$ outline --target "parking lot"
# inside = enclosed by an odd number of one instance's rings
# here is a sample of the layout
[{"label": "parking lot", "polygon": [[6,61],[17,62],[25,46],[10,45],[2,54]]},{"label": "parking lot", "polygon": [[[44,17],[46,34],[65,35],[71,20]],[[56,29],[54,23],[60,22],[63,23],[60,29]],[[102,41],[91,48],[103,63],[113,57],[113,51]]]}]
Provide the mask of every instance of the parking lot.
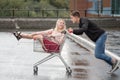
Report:
[{"label": "parking lot", "polygon": [[72,72],[71,76],[67,76],[66,73],[66,69],[62,62],[60,61],[58,57],[56,57],[38,66],[39,70],[38,69],[38,74],[37,76],[33,75],[33,64],[42,59],[48,55],[49,55],[47,52],[47,54],[39,52],[34,52],[33,49],[33,40],[22,39],[19,41],[17,41],[15,37],[9,32],[0,32],[0,72],[0,76],[1,80],[119,80],[120,78],[120,70],[117,71],[113,74],[107,74],[107,73],[111,68],[110,66],[101,60],[96,59],[93,54],[92,54],[87,50],[82,47],[71,40],[67,38],[63,47],[61,55],[62,55],[67,64],[71,67],[72,71]]}]

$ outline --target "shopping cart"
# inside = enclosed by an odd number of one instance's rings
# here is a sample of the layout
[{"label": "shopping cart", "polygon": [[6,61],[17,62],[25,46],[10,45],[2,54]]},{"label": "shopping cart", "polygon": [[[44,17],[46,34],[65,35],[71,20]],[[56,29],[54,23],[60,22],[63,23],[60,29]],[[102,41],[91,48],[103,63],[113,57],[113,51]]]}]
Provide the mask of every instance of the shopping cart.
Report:
[{"label": "shopping cart", "polygon": [[[50,54],[51,55],[49,55],[43,59],[34,64],[33,71],[34,71],[34,75],[38,75],[38,65],[39,65],[47,61],[56,56],[59,57],[60,60],[62,61],[66,68],[66,73],[69,75],[71,75],[72,71],[71,69],[64,60],[62,56],[61,57],[61,53],[65,40],[66,36],[65,35],[63,44],[59,45],[55,43],[49,44],[49,42],[46,44],[43,45],[47,47],[46,48],[45,50],[38,39],[36,40],[34,40],[34,52],[38,52]],[[46,49],[47,49],[47,50],[46,51]]]}]

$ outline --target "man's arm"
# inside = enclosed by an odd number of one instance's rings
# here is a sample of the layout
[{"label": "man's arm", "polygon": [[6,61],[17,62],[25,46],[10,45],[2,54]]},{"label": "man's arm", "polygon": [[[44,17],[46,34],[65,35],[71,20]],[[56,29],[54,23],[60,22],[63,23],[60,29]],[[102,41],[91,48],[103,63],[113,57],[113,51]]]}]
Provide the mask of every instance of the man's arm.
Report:
[{"label": "man's arm", "polygon": [[88,26],[88,19],[84,18],[82,18],[81,21],[80,25],[81,23],[81,27],[78,29],[74,29],[73,32],[74,34],[79,35],[80,35],[87,30]]}]

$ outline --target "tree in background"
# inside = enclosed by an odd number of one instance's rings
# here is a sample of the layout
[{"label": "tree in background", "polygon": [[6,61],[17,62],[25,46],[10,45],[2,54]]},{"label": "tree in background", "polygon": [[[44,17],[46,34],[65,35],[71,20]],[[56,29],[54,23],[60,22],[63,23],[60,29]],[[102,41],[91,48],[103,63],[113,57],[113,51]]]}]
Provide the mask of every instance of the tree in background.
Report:
[{"label": "tree in background", "polygon": [[50,4],[58,8],[59,9],[68,9],[69,5],[68,7],[69,3],[69,0],[50,0]]},{"label": "tree in background", "polygon": [[[69,0],[0,0],[0,16],[7,16],[14,15],[18,17],[24,17],[28,16],[29,13],[29,16],[34,17],[38,17],[43,15],[43,12],[45,17],[49,16],[51,17],[57,15],[55,10],[59,9],[63,9],[65,10],[69,8]],[[44,10],[49,10],[47,11],[42,11]],[[67,14],[62,14],[63,16]],[[50,10],[52,11],[49,11]]]}]

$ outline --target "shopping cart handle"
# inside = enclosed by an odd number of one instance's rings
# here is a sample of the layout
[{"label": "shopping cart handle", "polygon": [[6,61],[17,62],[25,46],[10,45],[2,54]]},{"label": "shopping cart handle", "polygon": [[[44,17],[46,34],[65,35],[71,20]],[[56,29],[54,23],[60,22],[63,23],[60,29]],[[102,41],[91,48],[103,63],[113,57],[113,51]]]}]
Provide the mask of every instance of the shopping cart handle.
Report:
[{"label": "shopping cart handle", "polygon": [[66,34],[66,31],[65,30],[60,33]]}]

